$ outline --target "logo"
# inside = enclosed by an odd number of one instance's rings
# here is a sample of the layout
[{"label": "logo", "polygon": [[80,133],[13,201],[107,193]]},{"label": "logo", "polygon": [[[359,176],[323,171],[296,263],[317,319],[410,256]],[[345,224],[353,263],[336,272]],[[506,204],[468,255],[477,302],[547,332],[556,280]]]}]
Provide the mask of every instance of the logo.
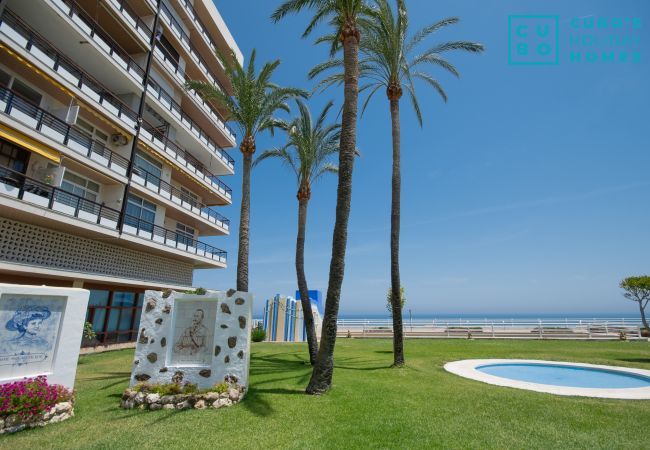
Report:
[{"label": "logo", "polygon": [[[508,15],[508,63],[512,65],[558,65],[561,59],[572,64],[579,63],[593,64],[598,63],[610,64],[615,63],[639,63],[641,59],[641,42],[642,22],[640,17],[602,17],[593,15],[565,18],[561,21],[558,15]],[[563,41],[560,45],[560,31],[563,32]],[[559,48],[563,49],[562,55]]]},{"label": "logo", "polygon": [[569,21],[569,62],[574,63],[639,63],[641,59],[641,39],[640,39],[642,24],[640,17],[597,17],[591,16],[575,17]]},{"label": "logo", "polygon": [[557,65],[559,61],[559,17],[552,15],[510,15],[508,19],[509,32],[508,37],[508,62],[512,65]]}]

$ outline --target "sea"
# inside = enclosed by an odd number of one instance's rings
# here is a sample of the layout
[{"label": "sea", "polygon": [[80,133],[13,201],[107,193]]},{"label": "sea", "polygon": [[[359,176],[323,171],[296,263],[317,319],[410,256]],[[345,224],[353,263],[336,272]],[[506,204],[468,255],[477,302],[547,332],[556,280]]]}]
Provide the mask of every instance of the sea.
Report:
[{"label": "sea", "polygon": [[[535,321],[594,320],[640,320],[638,312],[637,314],[626,312],[604,312],[596,313],[592,312],[572,313],[412,313],[409,315],[408,309],[403,315],[403,320],[408,321],[469,321],[508,322],[512,321],[519,322]],[[362,320],[375,321],[390,320],[390,316],[385,313],[341,313],[338,318],[340,320],[352,320],[357,321]],[[262,320],[262,314],[255,314],[255,320]]]},{"label": "sea", "polygon": [[[567,319],[571,320],[584,319],[638,319],[640,315],[627,312],[593,313],[594,312],[574,313],[455,313],[414,313],[410,314],[406,310],[402,318],[420,321],[431,320],[467,320],[471,321],[484,320],[492,321],[511,320],[521,321],[536,320],[562,320]],[[359,313],[351,314],[340,314],[338,319],[351,320],[375,320],[390,319],[388,314],[374,313],[367,314]]]}]

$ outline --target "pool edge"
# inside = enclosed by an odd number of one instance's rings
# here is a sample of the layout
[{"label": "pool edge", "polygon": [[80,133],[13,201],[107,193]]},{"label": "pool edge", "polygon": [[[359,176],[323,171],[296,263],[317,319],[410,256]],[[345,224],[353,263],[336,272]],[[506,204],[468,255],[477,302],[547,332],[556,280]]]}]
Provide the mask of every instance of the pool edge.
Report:
[{"label": "pool edge", "polygon": [[650,377],[650,370],[623,367],[559,361],[521,359],[468,359],[445,363],[443,367],[446,371],[461,377],[493,385],[564,396],[575,396],[610,399],[631,400],[650,400],[650,387],[610,389],[600,388],[582,388],[540,384],[515,380],[487,374],[476,369],[479,366],[489,364],[506,364],[510,363],[531,364],[554,364],[568,366],[588,368],[628,373]]}]

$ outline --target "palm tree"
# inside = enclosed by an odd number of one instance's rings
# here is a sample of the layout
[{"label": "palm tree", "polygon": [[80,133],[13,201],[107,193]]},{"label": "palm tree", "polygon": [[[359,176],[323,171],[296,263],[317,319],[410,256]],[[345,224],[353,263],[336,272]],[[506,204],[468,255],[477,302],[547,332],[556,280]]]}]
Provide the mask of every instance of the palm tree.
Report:
[{"label": "palm tree", "polygon": [[[333,371],[333,356],[337,330],[337,322],[341,290],[344,274],[344,266],[352,188],[352,177],[356,146],[356,130],[359,88],[358,83],[358,56],[360,36],[359,24],[367,10],[366,0],[287,0],[272,14],[272,19],[277,22],[290,13],[297,13],[307,8],[315,11],[302,37],[308,36],[318,24],[327,19],[330,26],[334,28],[334,39],[329,39],[332,55],[342,47],[344,67],[344,95],[339,152],[339,170],[335,224],[333,233],[332,252],[320,347],[311,377],[306,392],[310,394],[320,394],[326,392],[331,387]],[[327,36],[318,40],[326,40]]]},{"label": "palm tree", "polygon": [[340,135],[340,124],[325,125],[325,119],[334,102],[329,102],[314,123],[308,106],[301,101],[296,100],[300,115],[291,121],[278,122],[277,127],[285,131],[288,136],[288,141],[283,147],[265,151],[254,161],[254,166],[267,158],[277,158],[292,169],[296,176],[298,189],[297,193],[298,207],[298,229],[296,245],[296,272],[306,330],[311,365],[315,365],[318,349],[318,344],[305,272],[304,261],[305,234],[307,217],[308,203],[311,197],[311,188],[315,181],[325,174],[338,172],[338,167],[330,162],[331,156],[338,152]]},{"label": "palm tree", "polygon": [[[399,258],[401,177],[400,100],[405,90],[408,94],[420,125],[422,127],[422,115],[415,89],[414,81],[419,80],[435,90],[446,103],[447,96],[439,82],[424,70],[424,66],[434,66],[442,68],[456,76],[460,76],[458,70],[442,57],[444,53],[455,50],[477,53],[485,50],[482,44],[465,41],[454,41],[437,44],[414,56],[415,48],[434,32],[449,25],[458,23],[459,19],[454,17],[445,19],[423,28],[409,38],[408,15],[404,0],[397,0],[397,16],[387,0],[374,0],[371,17],[363,23],[363,38],[360,45],[363,57],[359,64],[360,77],[369,82],[359,89],[369,92],[362,108],[363,114],[370,100],[379,89],[384,88],[389,102],[392,131],[392,186],[390,251],[391,255],[391,299],[392,305],[394,366],[403,366],[405,362],[403,346],[403,335],[400,270]],[[314,68],[310,73],[310,78],[315,77],[332,68],[340,68],[341,61],[331,60]],[[334,73],[321,81],[317,87],[324,87],[341,84],[344,80],[344,74]]]},{"label": "palm tree", "polygon": [[271,76],[280,64],[279,60],[267,63],[256,74],[255,65],[256,52],[253,48],[246,70],[239,62],[233,53],[227,57],[217,51],[217,56],[224,67],[226,76],[232,88],[233,94],[229,95],[218,86],[201,81],[187,81],[186,88],[195,90],[206,99],[215,101],[220,107],[226,110],[226,120],[234,121],[243,139],[240,144],[240,150],[243,156],[242,195],[240,215],[236,290],[248,292],[249,235],[250,231],[250,175],[253,155],[256,149],[256,135],[266,130],[272,130],[277,119],[273,115],[279,110],[289,112],[288,100],[295,97],[304,97],[308,95],[304,90],[277,86],[271,82]]}]

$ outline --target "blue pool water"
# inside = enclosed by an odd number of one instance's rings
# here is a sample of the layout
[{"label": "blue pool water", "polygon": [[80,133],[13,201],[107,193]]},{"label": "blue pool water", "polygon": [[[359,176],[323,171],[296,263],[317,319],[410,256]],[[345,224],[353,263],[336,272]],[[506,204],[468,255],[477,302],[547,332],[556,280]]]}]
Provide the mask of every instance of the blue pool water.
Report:
[{"label": "blue pool water", "polygon": [[477,367],[478,371],[495,376],[515,380],[540,384],[582,388],[595,388],[614,389],[650,387],[650,378],[636,374],[619,372],[610,370],[549,364],[517,363],[501,363],[499,364],[489,364]]}]

